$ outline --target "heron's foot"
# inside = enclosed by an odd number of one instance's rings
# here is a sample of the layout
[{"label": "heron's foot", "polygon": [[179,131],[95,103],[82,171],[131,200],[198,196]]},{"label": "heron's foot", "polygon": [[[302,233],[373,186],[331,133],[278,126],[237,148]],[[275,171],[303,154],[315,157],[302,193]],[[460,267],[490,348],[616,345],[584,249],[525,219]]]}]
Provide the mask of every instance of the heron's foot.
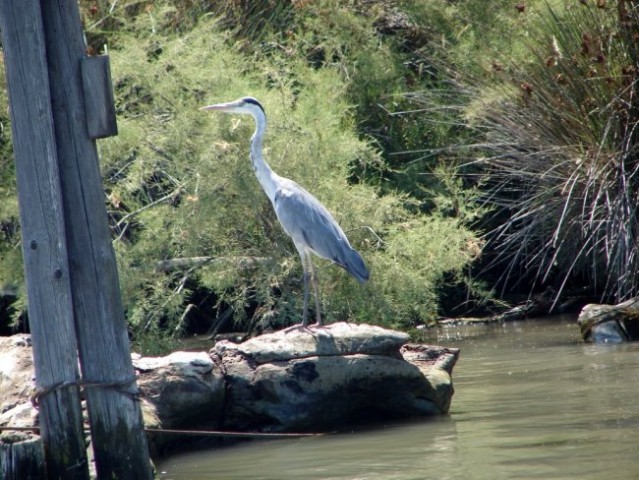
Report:
[{"label": "heron's foot", "polygon": [[324,327],[321,322],[312,324],[301,322],[303,323],[296,324],[288,327],[282,330],[283,332],[287,333],[293,331],[302,331],[311,332],[316,329]]},{"label": "heron's foot", "polygon": [[312,326],[313,325],[309,326],[308,324],[300,323],[288,327],[282,330],[283,332],[287,333],[293,331],[309,331]]},{"label": "heron's foot", "polygon": [[302,325],[308,328],[319,328],[323,327],[323,322],[320,315],[318,314],[316,317],[316,321],[314,324],[310,324],[309,326],[308,322],[302,322]]}]

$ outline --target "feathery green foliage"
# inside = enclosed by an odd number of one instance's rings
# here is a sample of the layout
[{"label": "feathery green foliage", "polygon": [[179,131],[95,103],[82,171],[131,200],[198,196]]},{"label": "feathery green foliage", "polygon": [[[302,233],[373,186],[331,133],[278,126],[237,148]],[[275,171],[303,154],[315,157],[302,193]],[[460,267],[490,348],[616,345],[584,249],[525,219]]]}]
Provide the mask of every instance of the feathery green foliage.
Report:
[{"label": "feathery green foliage", "polygon": [[[112,51],[112,69],[119,113],[120,136],[100,143],[102,157],[128,315],[133,331],[180,330],[180,316],[188,303],[205,308],[216,306],[210,317],[231,308],[235,322],[249,328],[256,324],[285,325],[299,321],[301,306],[301,267],[292,244],[278,225],[272,209],[254,177],[248,159],[248,140],[253,128],[252,119],[200,112],[196,107],[249,94],[261,99],[270,118],[265,143],[267,158],[276,171],[305,185],[330,209],[372,269],[373,280],[362,288],[341,270],[318,260],[323,310],[327,321],[346,319],[401,326],[432,320],[438,312],[436,289],[445,272],[462,270],[478,252],[471,247],[477,241],[460,220],[439,215],[422,216],[417,202],[406,196],[380,195],[377,187],[348,183],[354,166],[380,163],[379,152],[357,136],[354,112],[347,101],[349,91],[356,87],[336,69],[309,64],[308,60],[275,48],[266,56],[261,49],[247,49],[246,39],[238,42],[217,18],[209,17],[182,35],[151,36],[146,40],[140,31],[130,33],[135,42],[120,37],[118,51]],[[208,263],[192,268],[153,273],[159,261],[212,256]],[[137,29],[151,28],[140,21]]]},{"label": "feathery green foliage", "polygon": [[[8,108],[0,108],[0,300],[6,296],[8,301],[0,301],[0,304],[8,305],[6,311],[0,311],[0,323],[7,323],[11,327],[16,327],[24,310],[24,301],[12,301],[16,296],[20,297],[23,283],[22,253],[20,240],[18,203],[15,185],[15,171],[13,159],[10,123]],[[8,106],[6,79],[3,74],[0,78],[0,105]],[[4,59],[0,57],[0,61],[4,72]]]},{"label": "feathery green foliage", "polygon": [[[342,270],[318,259],[322,308],[326,321],[349,319],[405,328],[438,316],[440,287],[445,279],[459,277],[480,252],[481,243],[466,225],[478,212],[471,208],[473,191],[461,189],[446,170],[433,169],[415,185],[416,173],[390,161],[389,148],[420,145],[422,124],[416,115],[387,115],[408,102],[398,93],[428,77],[420,65],[406,64],[410,48],[426,42],[423,31],[402,15],[398,17],[415,35],[392,37],[393,26],[383,22],[394,3],[321,1],[309,2],[231,0],[224,2],[82,3],[90,50],[109,52],[120,135],[99,142],[108,214],[118,261],[127,318],[134,340],[147,351],[162,348],[155,340],[201,329],[232,318],[239,329],[286,325],[299,321],[302,301],[302,269],[293,245],[278,224],[272,209],[254,176],[248,158],[248,140],[253,128],[252,119],[200,111],[197,107],[250,94],[260,99],[269,117],[264,153],[274,170],[303,184],[330,209],[372,271],[372,281],[361,287]],[[16,196],[9,161],[1,176],[0,253],[2,287],[22,283]],[[11,148],[3,130],[0,148]]]}]

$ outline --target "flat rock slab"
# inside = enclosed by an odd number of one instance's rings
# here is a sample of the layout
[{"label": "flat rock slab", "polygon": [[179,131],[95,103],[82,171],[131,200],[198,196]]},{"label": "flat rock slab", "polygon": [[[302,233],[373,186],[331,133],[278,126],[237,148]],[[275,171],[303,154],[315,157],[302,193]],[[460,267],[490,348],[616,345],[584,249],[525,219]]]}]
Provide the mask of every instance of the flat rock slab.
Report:
[{"label": "flat rock slab", "polygon": [[171,369],[180,372],[181,375],[190,376],[196,376],[213,371],[214,365],[210,357],[204,352],[197,352],[177,351],[162,357],[143,357],[138,354],[132,354],[132,360],[134,367],[138,372],[145,373],[160,369]]},{"label": "flat rock slab", "polygon": [[372,355],[391,355],[399,356],[399,348],[409,340],[409,335],[405,333],[386,329],[377,326],[352,324],[342,322],[319,327],[312,326],[307,328],[294,327],[274,333],[258,336],[239,344],[232,343],[227,341],[220,342],[212,349],[212,354],[222,357],[227,353],[239,354],[251,359],[259,364],[318,356],[325,357],[351,355],[361,353]]},{"label": "flat rock slab", "polygon": [[138,376],[137,382],[143,399],[153,405],[157,417],[163,428],[184,428],[188,426],[205,424],[212,426],[217,422],[222,411],[224,398],[224,380],[220,371],[206,352],[188,352],[178,351],[163,357],[142,357],[133,353],[133,364]]}]

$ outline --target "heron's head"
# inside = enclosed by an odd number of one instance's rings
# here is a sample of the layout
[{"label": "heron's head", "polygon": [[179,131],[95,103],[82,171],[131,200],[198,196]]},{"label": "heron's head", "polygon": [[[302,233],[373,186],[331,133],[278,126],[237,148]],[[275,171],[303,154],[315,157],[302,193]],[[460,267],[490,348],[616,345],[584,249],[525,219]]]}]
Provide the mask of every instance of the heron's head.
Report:
[{"label": "heron's head", "polygon": [[201,110],[205,110],[220,111],[228,113],[249,114],[255,117],[265,114],[263,107],[255,98],[249,97],[244,97],[232,102],[209,105],[210,106],[201,107]]}]

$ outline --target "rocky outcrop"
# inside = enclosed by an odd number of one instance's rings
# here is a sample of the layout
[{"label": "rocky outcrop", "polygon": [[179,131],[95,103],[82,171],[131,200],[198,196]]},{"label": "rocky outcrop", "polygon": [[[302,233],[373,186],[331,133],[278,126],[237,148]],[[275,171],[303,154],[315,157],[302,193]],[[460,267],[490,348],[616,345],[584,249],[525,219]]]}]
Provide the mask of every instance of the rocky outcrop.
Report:
[{"label": "rocky outcrop", "polygon": [[451,373],[458,354],[458,350],[405,346],[409,335],[371,326],[339,323],[325,327],[309,330],[295,328],[254,338],[241,344],[221,342],[211,350],[211,355],[220,364],[225,376],[228,396],[224,421],[227,428],[266,431],[323,431],[356,422],[447,413],[453,391]]},{"label": "rocky outcrop", "polygon": [[616,305],[587,304],[582,310],[578,318],[578,323],[580,327],[582,336],[587,341],[597,343],[618,343],[639,340],[639,296]]},{"label": "rocky outcrop", "polygon": [[[324,327],[294,328],[260,336],[238,344],[227,341],[218,342],[209,352],[176,352],[164,357],[133,356],[147,426],[176,429],[203,428],[223,428],[227,430],[261,432],[320,432],[355,423],[447,413],[453,391],[451,374],[458,356],[457,349],[408,344],[408,335],[374,326],[338,323]],[[34,386],[30,343],[27,335],[0,338],[0,425],[30,426],[35,424],[37,412],[28,398]],[[156,437],[150,444],[161,448]]]}]

